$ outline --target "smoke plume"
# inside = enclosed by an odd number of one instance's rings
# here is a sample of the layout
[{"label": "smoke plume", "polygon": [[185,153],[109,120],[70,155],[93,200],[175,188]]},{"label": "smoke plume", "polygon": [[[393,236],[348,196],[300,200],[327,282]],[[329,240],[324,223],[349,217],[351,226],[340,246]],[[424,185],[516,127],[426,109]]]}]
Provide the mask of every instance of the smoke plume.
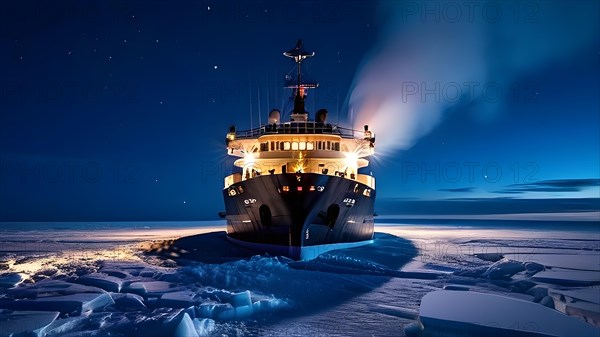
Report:
[{"label": "smoke plume", "polygon": [[367,123],[377,135],[378,153],[389,154],[394,151],[408,149],[421,137],[432,131],[443,119],[447,110],[470,105],[482,120],[489,120],[502,111],[502,102],[509,93],[511,83],[527,74],[548,66],[554,62],[567,60],[579,51],[598,45],[599,31],[598,16],[600,5],[593,1],[486,2],[419,1],[391,1],[380,5],[381,31],[378,40],[357,71],[347,100],[350,117],[356,129]]}]

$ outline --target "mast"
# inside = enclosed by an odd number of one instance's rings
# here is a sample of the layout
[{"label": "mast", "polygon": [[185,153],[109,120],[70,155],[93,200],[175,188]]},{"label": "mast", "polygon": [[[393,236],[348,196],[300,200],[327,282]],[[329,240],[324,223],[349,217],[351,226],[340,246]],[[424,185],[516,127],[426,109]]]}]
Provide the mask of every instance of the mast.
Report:
[{"label": "mast", "polygon": [[[316,85],[306,85],[302,84],[301,79],[301,64],[306,58],[314,56],[316,54],[313,52],[308,52],[303,50],[303,41],[300,39],[298,39],[295,47],[288,51],[282,54],[287,57],[293,58],[297,65],[297,77],[296,94],[294,100],[294,108],[292,116],[292,120],[307,120],[307,115],[305,110],[304,101],[304,88],[312,87],[316,87]],[[295,86],[291,86],[292,88]]]}]

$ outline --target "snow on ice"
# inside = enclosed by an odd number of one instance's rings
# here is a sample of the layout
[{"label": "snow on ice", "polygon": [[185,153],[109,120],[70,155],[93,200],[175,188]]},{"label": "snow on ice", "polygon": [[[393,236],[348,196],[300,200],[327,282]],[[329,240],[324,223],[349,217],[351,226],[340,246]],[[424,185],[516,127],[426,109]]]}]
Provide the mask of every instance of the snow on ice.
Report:
[{"label": "snow on ice", "polygon": [[420,319],[426,331],[437,333],[443,332],[447,334],[451,331],[461,336],[512,336],[516,334],[523,335],[572,337],[570,336],[591,337],[597,337],[599,330],[581,320],[564,315],[554,310],[535,303],[498,295],[465,291],[442,291],[430,292],[422,298],[420,309]]},{"label": "snow on ice", "polygon": [[[329,252],[311,261],[293,261],[283,257],[257,256],[228,244],[218,232],[150,244],[153,249],[141,251],[138,245],[119,251],[127,258],[119,259],[103,256],[63,261],[55,257],[9,257],[40,265],[39,273],[25,273],[12,267],[0,275],[0,336],[92,336],[99,333],[115,336],[233,336],[269,334],[274,335],[326,335],[332,332],[342,335],[361,336],[372,330],[379,335],[446,336],[451,331],[473,336],[491,335],[506,336],[534,334],[538,336],[596,336],[600,333],[599,272],[589,261],[598,252],[591,249],[584,252],[586,262],[578,262],[577,266],[591,266],[586,270],[567,270],[568,258],[558,259],[555,267],[546,251],[553,250],[557,239],[548,240],[548,250],[537,247],[536,254],[517,255],[511,249],[511,244],[522,244],[526,237],[519,239],[512,237],[502,253],[487,253],[477,249],[490,242],[484,238],[470,241],[475,247],[468,255],[446,248],[441,255],[431,249],[440,241],[463,240],[453,233],[445,237],[435,230],[436,237],[418,237],[423,231],[404,232],[405,239],[390,234],[376,233],[374,244],[358,248]],[[572,251],[567,241],[560,243],[571,258],[582,257]],[[55,266],[55,273],[45,273],[49,263]],[[501,243],[501,236],[495,234],[493,243]],[[173,251],[185,257],[174,258]],[[573,241],[574,248],[582,242]],[[416,246],[415,242],[427,243]]]}]

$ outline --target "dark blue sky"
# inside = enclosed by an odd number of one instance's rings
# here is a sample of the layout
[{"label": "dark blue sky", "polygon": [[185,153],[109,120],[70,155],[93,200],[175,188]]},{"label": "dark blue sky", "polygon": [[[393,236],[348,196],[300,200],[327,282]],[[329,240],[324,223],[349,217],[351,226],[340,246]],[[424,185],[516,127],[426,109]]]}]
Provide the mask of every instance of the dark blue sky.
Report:
[{"label": "dark blue sky", "polygon": [[[3,2],[0,17],[0,200],[0,220],[195,220],[213,218],[223,209],[221,187],[232,163],[225,155],[224,136],[231,123],[243,129],[258,125],[272,107],[284,108],[289,93],[281,89],[283,77],[294,65],[281,54],[303,37],[307,49],[316,50],[317,56],[306,63],[306,72],[322,86],[310,94],[307,106],[312,112],[322,107],[329,109],[331,121],[348,125],[348,99],[360,70],[372,60],[383,40],[394,38],[388,31],[407,29],[405,23],[386,11],[390,3],[351,1],[298,2],[248,1],[56,1]],[[562,27],[555,43],[583,35],[587,37],[560,57],[544,57],[539,66],[514,71],[511,77],[495,75],[494,69],[503,74],[504,56],[485,50],[482,57],[492,71],[482,84],[497,83],[504,93],[492,110],[481,106],[481,99],[464,99],[447,105],[438,123],[406,149],[388,151],[371,162],[370,170],[376,175],[380,200],[402,198],[430,200],[454,198],[599,198],[600,90],[600,45],[597,34],[586,33],[599,30],[597,4],[584,1],[595,16],[578,26],[575,16],[564,15],[564,22],[552,20],[550,28]],[[405,16],[419,17],[416,30],[426,30],[436,21],[452,20],[450,9],[443,6],[423,8],[421,2],[404,2],[417,7],[394,7]],[[535,54],[536,43],[511,44],[511,35],[498,38],[498,31],[474,24],[487,44],[503,41],[502,48],[517,49],[524,55]],[[531,2],[540,7],[523,7],[522,12],[544,21],[543,3]],[[392,117],[384,123],[394,126],[403,122]],[[386,134],[375,131],[379,142],[385,143]],[[490,21],[476,10],[474,20]],[[567,2],[556,2],[557,6],[574,6]],[[426,10],[439,12],[429,18]],[[455,35],[445,39],[452,46]],[[494,111],[488,116],[480,111]]]}]

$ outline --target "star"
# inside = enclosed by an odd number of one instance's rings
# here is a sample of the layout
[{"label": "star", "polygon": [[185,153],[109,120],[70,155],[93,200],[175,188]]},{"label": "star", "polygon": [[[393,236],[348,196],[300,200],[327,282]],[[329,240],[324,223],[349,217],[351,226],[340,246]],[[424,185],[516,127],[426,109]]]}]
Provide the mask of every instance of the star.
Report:
[{"label": "star", "polygon": [[214,65],[214,68],[215,70],[219,68],[218,67],[217,65]]}]

